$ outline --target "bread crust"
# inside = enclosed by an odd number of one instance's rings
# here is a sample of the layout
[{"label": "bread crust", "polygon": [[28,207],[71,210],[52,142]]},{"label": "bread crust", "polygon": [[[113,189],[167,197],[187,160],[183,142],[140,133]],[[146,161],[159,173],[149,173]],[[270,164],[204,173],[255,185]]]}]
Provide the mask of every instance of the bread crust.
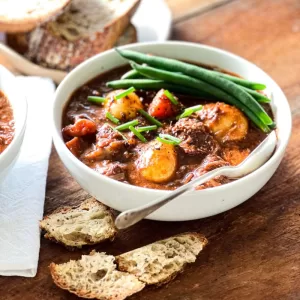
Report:
[{"label": "bread crust", "polygon": [[71,0],[59,0],[55,2],[58,4],[48,10],[41,10],[35,13],[26,13],[22,16],[17,18],[11,17],[8,15],[0,15],[0,31],[5,32],[11,33],[26,32],[31,30],[45,22],[46,22],[62,13],[63,13],[64,9],[68,6]]}]

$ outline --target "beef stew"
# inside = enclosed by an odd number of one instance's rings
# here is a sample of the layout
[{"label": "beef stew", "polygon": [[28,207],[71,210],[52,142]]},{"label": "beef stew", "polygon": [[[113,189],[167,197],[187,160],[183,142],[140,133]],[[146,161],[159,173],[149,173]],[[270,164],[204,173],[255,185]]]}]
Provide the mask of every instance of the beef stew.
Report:
[{"label": "beef stew", "polygon": [[[99,76],[78,89],[71,97],[64,111],[62,133],[66,145],[73,154],[85,164],[99,173],[129,184],[147,188],[169,190],[175,189],[202,174],[218,167],[226,165],[236,165],[243,161],[251,152],[269,134],[256,127],[241,110],[234,106],[213,98],[200,95],[188,95],[175,91],[163,89],[158,90],[144,89],[138,89],[126,94],[126,90],[118,90],[107,87],[107,82],[118,79],[128,70],[128,66],[115,69]],[[199,189],[214,187],[231,182],[228,178],[221,176],[200,186]],[[265,110],[271,115],[271,110],[269,104],[262,104]],[[99,99],[99,103],[92,102],[93,98]],[[126,130],[121,128],[125,124]],[[182,115],[188,112],[186,117]]]}]

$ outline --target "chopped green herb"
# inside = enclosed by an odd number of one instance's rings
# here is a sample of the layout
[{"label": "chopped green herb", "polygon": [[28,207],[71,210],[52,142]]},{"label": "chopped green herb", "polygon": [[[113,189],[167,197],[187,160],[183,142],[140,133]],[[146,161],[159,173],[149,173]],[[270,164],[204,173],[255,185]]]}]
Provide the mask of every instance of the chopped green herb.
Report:
[{"label": "chopped green herb", "polygon": [[158,121],[158,120],[151,116],[145,111],[141,109],[137,111],[142,115],[151,123],[158,126],[159,127],[163,126],[162,125],[162,123]]},{"label": "chopped green herb", "polygon": [[168,90],[164,90],[164,94],[174,105],[178,105],[178,101]]},{"label": "chopped green herb", "polygon": [[200,110],[204,107],[202,105],[198,105],[196,106],[190,107],[185,109],[182,114],[179,115],[175,118],[178,120],[182,118],[183,118],[187,117],[191,115],[195,112]]},{"label": "chopped green herb", "polygon": [[146,138],[140,133],[136,130],[137,129],[132,126],[129,126],[130,131],[132,131],[134,135],[138,137],[142,142],[147,142]]},{"label": "chopped green herb", "polygon": [[87,99],[88,101],[96,104],[101,104],[106,102],[107,100],[107,99],[103,97],[93,96],[88,96]]},{"label": "chopped green herb", "polygon": [[116,127],[116,130],[122,131],[123,130],[129,129],[129,126],[135,126],[139,124],[139,121],[137,120],[134,120],[130,121],[126,123],[120,125]]},{"label": "chopped green herb", "polygon": [[147,131],[156,130],[158,127],[156,125],[152,125],[150,126],[136,127],[136,130],[139,132],[143,132]]},{"label": "chopped green herb", "polygon": [[106,113],[106,118],[107,118],[111,121],[116,124],[119,124],[121,122],[116,118],[109,112]]},{"label": "chopped green herb", "polygon": [[178,145],[182,142],[181,139],[178,138],[174,136],[169,134],[165,134],[161,133],[160,135],[159,133],[159,136],[161,139],[165,139],[171,141],[172,141]]},{"label": "chopped green herb", "polygon": [[121,99],[121,98],[125,97],[131,93],[135,91],[135,88],[133,87],[131,87],[129,88],[123,92],[122,92],[115,96],[115,100]]}]

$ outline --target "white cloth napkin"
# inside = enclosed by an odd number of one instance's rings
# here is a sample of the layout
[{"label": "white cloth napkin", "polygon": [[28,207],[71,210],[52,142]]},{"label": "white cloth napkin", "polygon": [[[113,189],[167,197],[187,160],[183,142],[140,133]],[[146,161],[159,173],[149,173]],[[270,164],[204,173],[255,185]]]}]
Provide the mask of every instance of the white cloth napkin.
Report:
[{"label": "white cloth napkin", "polygon": [[0,275],[10,276],[15,275],[19,276],[32,277],[36,275],[37,269],[40,245],[40,238],[39,221],[42,217],[45,197],[45,191],[49,157],[51,149],[51,104],[55,88],[53,82],[49,79],[34,77],[17,77],[18,89],[22,89],[27,98],[28,106],[27,126],[21,151],[16,163],[0,185]]}]

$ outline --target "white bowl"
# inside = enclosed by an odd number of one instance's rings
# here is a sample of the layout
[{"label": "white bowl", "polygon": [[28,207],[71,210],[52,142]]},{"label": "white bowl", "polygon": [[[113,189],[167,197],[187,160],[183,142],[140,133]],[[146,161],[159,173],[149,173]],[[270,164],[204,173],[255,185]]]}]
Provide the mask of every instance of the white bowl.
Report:
[{"label": "white bowl", "polygon": [[18,88],[15,76],[8,71],[7,69],[0,65],[0,89],[6,96],[12,107],[13,111],[13,115],[15,123],[15,128],[14,137],[12,141],[8,147],[0,154],[0,181],[2,181],[5,176],[13,165],[17,158],[20,151],[24,136],[26,124],[27,108],[27,103],[22,91]]},{"label": "white bowl", "polygon": [[[185,42],[164,42],[160,43],[131,44],[122,48],[135,50],[185,60],[212,65],[237,73],[250,80],[264,83],[268,86],[268,90],[272,91],[273,101],[272,105],[278,129],[278,144],[275,152],[269,161],[253,173],[231,183],[209,189],[191,192],[181,196],[150,215],[149,219],[168,221],[179,221],[203,218],[223,212],[236,206],[248,199],[260,190],[272,176],[280,163],[284,154],[291,132],[291,112],[286,98],[279,86],[263,71],[255,65],[240,57],[216,48]],[[160,196],[165,195],[170,192],[137,187],[120,182],[99,174],[82,163],[68,150],[63,141],[61,133],[63,110],[73,91],[101,73],[121,65],[125,62],[114,50],[109,50],[86,61],[70,72],[59,86],[56,92],[53,110],[53,133],[54,143],[58,153],[65,166],[82,187],[98,200],[115,209],[122,211],[142,205]]]}]

